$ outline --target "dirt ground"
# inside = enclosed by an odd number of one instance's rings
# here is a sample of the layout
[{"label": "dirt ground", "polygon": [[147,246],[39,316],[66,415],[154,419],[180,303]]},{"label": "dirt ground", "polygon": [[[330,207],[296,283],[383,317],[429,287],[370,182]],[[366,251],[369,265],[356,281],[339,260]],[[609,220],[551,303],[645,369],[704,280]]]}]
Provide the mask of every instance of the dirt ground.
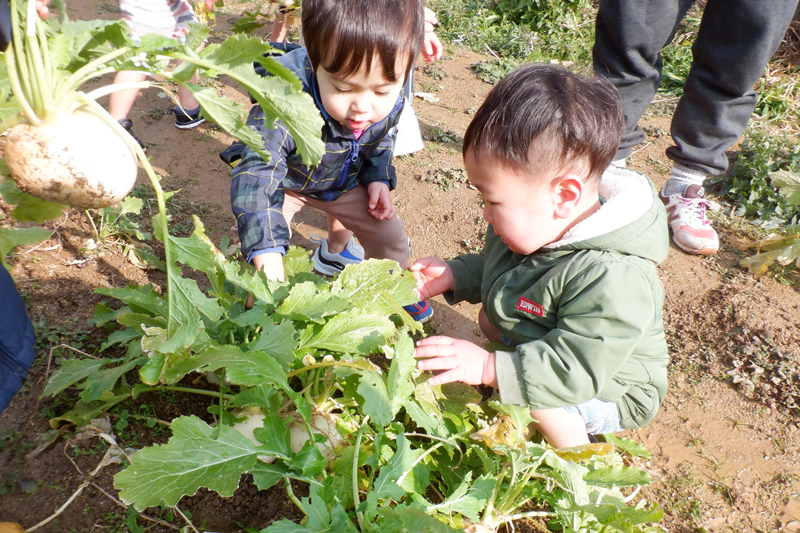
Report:
[{"label": "dirt ground", "polygon": [[[729,243],[742,231],[741,222],[728,217],[726,208],[712,214],[723,245],[714,257],[690,256],[673,247],[659,270],[666,292],[665,322],[672,356],[670,392],[657,418],[644,429],[623,434],[645,445],[653,457],[641,464],[651,472],[655,481],[641,493],[666,511],[662,527],[671,532],[800,532],[800,398],[798,344],[800,337],[800,278],[795,270],[756,278],[737,265],[743,254]],[[18,522],[28,529],[56,512],[83,483],[85,488],[44,531],[135,531],[125,523],[126,509],[116,500],[112,477],[119,467],[111,465],[90,476],[106,448],[96,439],[76,443],[64,439],[74,430],[50,431],[48,420],[66,406],[38,396],[52,370],[48,357],[51,347],[79,332],[87,346],[99,334],[86,325],[101,297],[93,293],[95,288],[152,283],[160,288],[161,276],[130,261],[123,246],[110,240],[95,250],[86,250],[94,231],[85,214],[74,209],[46,226],[54,231],[50,240],[17,251],[12,271],[40,336],[36,363],[23,390],[0,417],[0,521]],[[415,90],[438,95],[438,101],[413,100],[427,145],[421,152],[395,159],[400,181],[393,199],[412,239],[414,258],[431,255],[446,258],[477,249],[484,231],[479,196],[465,181],[459,143],[468,123],[491,86],[476,77],[470,66],[488,58],[448,45],[444,59],[431,66],[418,66]],[[172,223],[187,224],[191,213],[200,215],[213,242],[236,239],[229,203],[229,173],[217,155],[231,140],[209,123],[187,132],[176,129],[167,111],[172,104],[164,90],[153,88],[141,93],[130,116],[165,189],[178,190],[179,208]],[[180,509],[191,514],[194,524],[209,531],[232,532],[265,527],[278,518],[299,516],[281,489],[260,492],[246,479],[230,500],[205,491],[181,501]],[[658,187],[666,179],[669,166],[663,152],[669,144],[669,111],[655,107],[643,120],[649,138],[629,160],[629,166],[648,175]],[[444,334],[478,340],[477,306],[462,304],[451,307],[438,297],[434,302],[433,330]],[[71,19],[119,18],[115,1],[86,0],[72,3]],[[175,397],[169,401],[142,398],[154,406],[158,418],[166,420],[191,412],[205,412],[205,405]],[[325,234],[325,219],[317,213],[302,213],[296,218],[294,243],[311,248],[311,234]],[[161,523],[138,520],[153,531],[175,530],[183,521],[166,510],[150,509],[147,514]],[[240,13],[254,4],[238,3],[219,11],[215,36],[221,36]],[[225,79],[209,82],[219,91],[243,103],[248,101],[242,89]],[[141,431],[135,445],[164,440],[164,433]],[[530,530],[520,522],[516,530]]]}]

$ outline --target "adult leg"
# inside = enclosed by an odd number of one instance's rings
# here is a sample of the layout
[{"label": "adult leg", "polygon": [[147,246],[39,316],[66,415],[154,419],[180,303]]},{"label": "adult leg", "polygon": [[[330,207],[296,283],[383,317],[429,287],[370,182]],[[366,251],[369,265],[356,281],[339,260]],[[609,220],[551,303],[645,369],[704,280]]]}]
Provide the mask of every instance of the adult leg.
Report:
[{"label": "adult leg", "polygon": [[797,0],[709,0],[705,7],[693,50],[693,62],[672,122],[671,132],[675,145],[666,149],[667,156],[673,160],[672,175],[659,193],[666,206],[675,244],[684,251],[695,254],[712,255],[720,248],[718,236],[706,215],[707,205],[702,186],[706,177],[722,173],[729,165],[724,151],[735,142],[745,129],[757,101],[753,86],[761,76],[765,66],[781,42],[797,5]]},{"label": "adult leg", "polygon": [[595,73],[608,79],[616,86],[620,93],[626,121],[626,129],[615,160],[626,158],[635,146],[644,140],[644,133],[637,124],[655,95],[661,79],[662,65],[661,49],[671,42],[680,21],[692,4],[692,0],[600,0],[596,22],[596,35],[593,50],[593,64]]},{"label": "adult leg", "polygon": [[693,62],[684,87],[684,94],[677,107],[672,122],[672,135],[675,145],[667,149],[667,156],[680,165],[707,175],[715,175],[724,172],[729,164],[724,151],[734,144],[744,131],[757,101],[757,96],[753,86],[763,74],[765,66],[782,41],[798,4],[798,0],[708,0],[693,49]]}]

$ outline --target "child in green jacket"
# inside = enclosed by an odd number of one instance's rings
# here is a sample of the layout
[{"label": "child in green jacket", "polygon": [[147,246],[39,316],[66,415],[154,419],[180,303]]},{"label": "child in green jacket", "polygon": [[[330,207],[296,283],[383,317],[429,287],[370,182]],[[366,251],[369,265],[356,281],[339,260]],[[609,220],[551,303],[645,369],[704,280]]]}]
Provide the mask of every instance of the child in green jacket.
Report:
[{"label": "child in green jacket", "polygon": [[483,252],[446,260],[422,258],[410,267],[418,282],[418,292],[423,299],[443,293],[449,304],[464,300],[483,304],[478,321],[488,340],[504,342],[509,348],[491,353],[469,341],[443,336],[428,337],[417,342],[418,369],[438,371],[428,382],[438,384],[454,381],[491,385],[499,390],[501,402],[530,406],[538,431],[556,448],[588,444],[592,435],[642,427],[654,417],[666,393],[668,355],[662,320],[664,294],[655,266],[666,258],[669,241],[665,209],[647,176],[610,165],[625,126],[617,92],[605,79],[581,77],[555,65],[530,65],[511,73],[491,91],[466,132],[463,151],[468,177],[484,198],[484,217],[489,226]]}]

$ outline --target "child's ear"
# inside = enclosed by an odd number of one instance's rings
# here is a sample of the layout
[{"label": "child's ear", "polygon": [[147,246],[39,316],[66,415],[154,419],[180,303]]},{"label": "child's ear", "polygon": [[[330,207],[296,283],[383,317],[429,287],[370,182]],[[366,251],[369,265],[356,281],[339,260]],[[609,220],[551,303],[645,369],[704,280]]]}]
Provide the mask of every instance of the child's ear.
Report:
[{"label": "child's ear", "polygon": [[585,186],[582,180],[577,175],[571,174],[566,174],[559,177],[554,185],[555,189],[555,214],[557,218],[567,219],[572,217],[583,196]]}]

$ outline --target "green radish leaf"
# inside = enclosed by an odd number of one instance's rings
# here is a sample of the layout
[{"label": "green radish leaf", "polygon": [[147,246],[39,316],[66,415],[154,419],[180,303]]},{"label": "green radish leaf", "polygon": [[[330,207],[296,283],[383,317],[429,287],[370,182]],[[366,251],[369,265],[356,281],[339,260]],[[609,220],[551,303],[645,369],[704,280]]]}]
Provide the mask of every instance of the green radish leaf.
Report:
[{"label": "green radish leaf", "polygon": [[382,377],[376,373],[371,371],[357,371],[361,377],[356,391],[364,398],[364,402],[361,407],[364,414],[369,415],[374,422],[379,425],[387,425],[393,420],[393,414],[385,384]]},{"label": "green radish leaf", "polygon": [[487,501],[494,491],[497,481],[491,474],[484,474],[472,482],[472,472],[468,472],[459,486],[442,502],[428,507],[427,512],[435,511],[449,516],[455,513],[462,514],[473,522],[478,522],[481,514],[485,507]]},{"label": "green radish leaf", "polygon": [[291,432],[287,425],[287,420],[275,413],[269,413],[265,415],[262,427],[255,430],[254,435],[257,440],[284,457],[288,457],[292,455],[291,442]]},{"label": "green radish leaf", "polygon": [[204,233],[204,227],[201,221],[195,216],[193,216],[195,228],[193,232],[189,237],[183,238],[170,236],[170,240],[172,253],[172,258],[176,261],[184,264],[196,270],[208,273],[215,271],[215,266],[217,258],[217,253],[213,245]]},{"label": "green radish leaf", "polygon": [[48,382],[41,396],[52,396],[57,394],[72,385],[96,372],[105,364],[111,362],[107,360],[87,359],[71,359],[63,361],[60,367],[53,375]]},{"label": "green radish leaf", "polygon": [[226,368],[226,379],[235,385],[258,386],[265,384],[272,384],[282,390],[290,390],[284,369],[275,359],[266,353],[253,351],[245,352],[235,346],[220,346],[190,357],[171,366],[164,374],[165,379],[172,382],[177,381],[189,372],[196,371],[214,371],[222,368]]},{"label": "green radish leaf", "polygon": [[603,505],[592,505],[580,506],[577,510],[583,511],[596,518],[601,524],[613,527],[616,531],[644,531],[638,528],[634,529],[635,525],[660,522],[663,517],[663,511],[655,505],[652,509],[647,509],[642,501],[635,507],[631,507],[622,502],[618,506],[609,504]]},{"label": "green radish leaf", "polygon": [[[0,174],[5,177],[0,182],[0,194],[8,204],[16,205],[17,206],[12,212],[12,218],[22,222],[35,222],[39,223],[56,218],[62,213],[66,206],[46,201],[31,195],[21,190],[10,176],[4,159],[0,160]],[[4,121],[0,116],[0,122]]]},{"label": "green radish leaf", "polygon": [[415,490],[412,475],[412,470],[414,462],[423,451],[417,450],[411,450],[409,442],[405,437],[403,433],[399,433],[396,438],[396,451],[387,461],[385,465],[381,466],[379,474],[373,485],[372,491],[367,495],[368,508],[374,505],[373,509],[377,509],[379,501],[391,499],[399,501],[405,497],[407,492]]},{"label": "green radish leaf", "polygon": [[253,481],[257,488],[262,491],[270,488],[278,483],[285,476],[289,473],[289,469],[284,463],[278,464],[270,464],[262,461],[258,461],[252,471]]},{"label": "green radish leaf", "polygon": [[462,529],[458,530],[419,509],[403,504],[398,504],[392,507],[388,506],[380,507],[377,511],[378,515],[374,529],[364,530],[367,531],[374,531],[384,533],[403,533],[407,532],[424,533],[452,533],[458,531],[465,531]]},{"label": "green radish leaf", "polygon": [[124,386],[119,388],[115,391],[109,391],[103,394],[100,399],[94,402],[88,403],[81,401],[77,402],[71,410],[64,414],[50,420],[50,427],[57,427],[59,422],[69,422],[78,427],[85,425],[119,403],[132,397],[147,386],[138,385],[134,387]]},{"label": "green radish leaf", "polygon": [[645,446],[630,439],[619,437],[611,433],[607,434],[603,434],[603,439],[607,442],[613,444],[617,449],[634,457],[643,457],[647,459],[651,459],[651,455]]},{"label": "green radish leaf", "polygon": [[583,479],[591,485],[598,485],[611,487],[620,486],[648,485],[652,482],[652,478],[646,471],[633,467],[625,467],[620,464],[616,464],[610,466],[591,471]]},{"label": "green radish leaf", "polygon": [[394,261],[370,259],[358,264],[348,266],[331,285],[332,292],[351,301],[361,308],[367,308],[376,301],[381,294],[387,294],[400,305],[405,305],[416,303],[418,299],[414,290],[416,286],[416,281],[412,275],[404,275],[398,264]]},{"label": "green radish leaf", "polygon": [[148,362],[140,368],[139,372],[142,382],[152,386],[158,383],[164,371],[166,363],[166,355],[161,353],[154,353]]},{"label": "green radish leaf", "polygon": [[256,341],[247,345],[248,350],[266,353],[275,358],[281,365],[287,372],[295,360],[294,350],[295,346],[295,333],[294,326],[291,321],[285,321],[276,326],[269,318],[263,325],[261,333]]},{"label": "green radish leaf", "polygon": [[313,322],[321,324],[325,323],[325,317],[347,311],[354,307],[351,303],[327,292],[318,292],[317,286],[312,282],[297,283],[292,287],[288,297],[283,302],[276,312],[281,315],[299,322]]},{"label": "green radish leaf", "polygon": [[139,511],[163,503],[168,506],[176,505],[184,495],[193,495],[201,486],[216,491],[224,497],[231,496],[238,486],[242,474],[253,469],[259,454],[272,454],[267,450],[256,446],[245,436],[228,426],[222,424],[214,429],[195,416],[176,418],[172,423],[173,435],[166,444],[144,448],[131,457],[131,466],[115,475],[115,486],[119,491],[121,500]]},{"label": "green radish leaf", "polygon": [[323,349],[345,353],[371,353],[383,345],[386,339],[394,333],[395,327],[388,317],[357,310],[353,310],[333,316],[318,333],[314,334],[312,328],[307,328],[301,336],[299,348],[306,349],[312,348]]},{"label": "green radish leaf", "polygon": [[406,334],[399,337],[395,346],[388,377],[387,387],[392,418],[398,413],[401,407],[410,403],[410,397],[413,391],[414,387],[411,376],[416,367],[416,361],[413,356],[414,350],[413,340]]},{"label": "green radish leaf", "polygon": [[[274,61],[262,59],[263,54],[272,50],[271,46],[265,43],[259,38],[238,34],[229,37],[219,45],[209,45],[199,53],[201,59],[213,64],[213,72],[230,76],[242,85],[257,101],[264,111],[267,128],[279,119],[289,130],[306,165],[313,166],[319,162],[324,152],[324,144],[320,137],[323,120],[310,95],[299,90],[299,83],[287,70],[277,68]],[[208,109],[204,108],[214,121],[224,128],[231,123],[231,112],[216,116],[216,109]],[[264,78],[255,72],[251,62],[256,59],[264,62],[266,68],[275,75]],[[245,143],[257,152],[263,152],[263,141],[259,138],[257,143]]]},{"label": "green radish leaf", "polygon": [[783,195],[787,202],[793,205],[800,205],[800,174],[787,170],[776,170],[768,173],[773,186],[779,189],[779,192]]},{"label": "green radish leaf", "polygon": [[89,403],[100,399],[102,394],[113,389],[120,377],[132,369],[146,361],[146,357],[139,357],[119,366],[100,370],[93,374],[91,380],[87,380],[84,389],[80,395],[83,401]]},{"label": "green radish leaf", "polygon": [[327,465],[327,461],[322,454],[318,447],[314,445],[306,445],[300,451],[296,453],[292,459],[291,467],[295,471],[299,472],[302,476],[310,478],[315,478],[321,475],[324,471]]},{"label": "green radish leaf", "polygon": [[0,228],[0,262],[10,271],[10,267],[5,260],[6,256],[16,247],[32,244],[48,239],[51,236],[52,232],[43,228]]},{"label": "green radish leaf", "polygon": [[115,331],[109,335],[108,339],[101,345],[100,350],[104,351],[116,344],[120,344],[124,346],[126,344],[141,337],[141,333],[134,328],[130,327],[123,330]]},{"label": "green radish leaf", "polygon": [[325,287],[329,286],[325,278],[313,273],[313,267],[310,252],[304,248],[296,246],[290,246],[288,253],[284,256],[283,261],[284,271],[288,280],[300,275],[311,274],[315,277],[315,283],[320,286]]},{"label": "green radish leaf", "polygon": [[263,271],[256,272],[254,277],[254,271],[251,266],[243,267],[240,263],[218,260],[217,264],[228,282],[253,294],[257,301],[261,301],[270,304],[274,303],[273,293],[271,288],[272,284],[268,281]]},{"label": "green radish leaf", "polygon": [[[174,295],[178,292],[185,296],[185,299],[193,305],[195,309],[213,321],[218,321],[222,316],[224,310],[219,304],[216,298],[209,298],[200,290],[195,280],[187,278],[177,277],[175,281],[174,289],[172,294]],[[182,326],[189,325],[186,323],[197,323],[199,326],[199,319],[195,321],[195,312],[187,311],[191,314],[186,315],[186,309],[179,306],[176,308],[179,312],[172,316]]]},{"label": "green radish leaf", "polygon": [[112,288],[100,287],[95,289],[95,293],[115,298],[128,305],[133,311],[140,312],[144,311],[155,317],[162,317],[167,315],[167,307],[165,298],[155,291],[152,285],[147,285],[139,287],[129,285],[124,288]]}]

